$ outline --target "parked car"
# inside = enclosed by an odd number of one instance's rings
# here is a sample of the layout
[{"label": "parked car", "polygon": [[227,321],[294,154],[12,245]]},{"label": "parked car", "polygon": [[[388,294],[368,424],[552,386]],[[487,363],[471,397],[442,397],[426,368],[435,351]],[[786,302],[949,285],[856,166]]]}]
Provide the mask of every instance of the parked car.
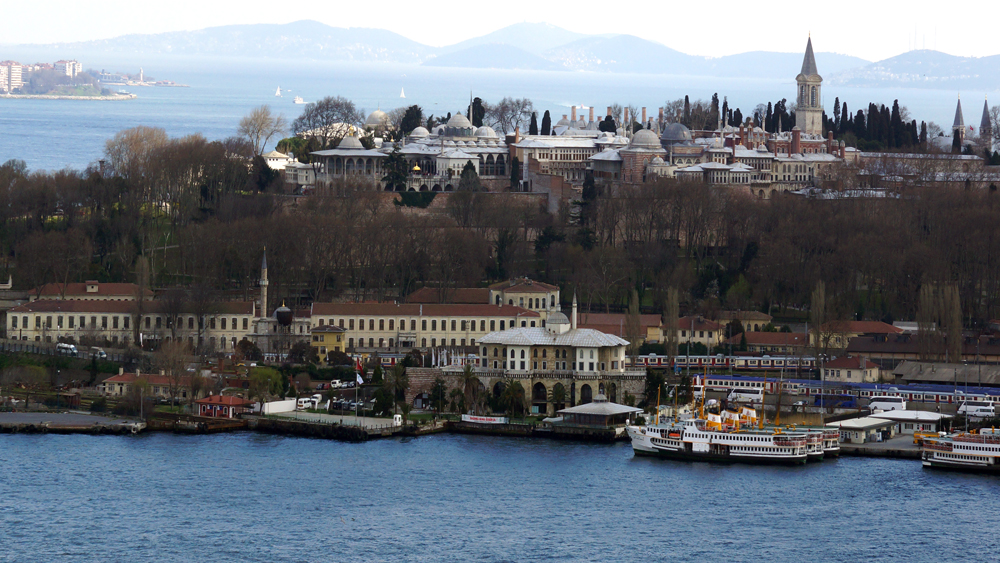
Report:
[{"label": "parked car", "polygon": [[58,343],[56,347],[56,353],[60,355],[77,356],[78,354],[77,348],[75,345],[64,343]]}]

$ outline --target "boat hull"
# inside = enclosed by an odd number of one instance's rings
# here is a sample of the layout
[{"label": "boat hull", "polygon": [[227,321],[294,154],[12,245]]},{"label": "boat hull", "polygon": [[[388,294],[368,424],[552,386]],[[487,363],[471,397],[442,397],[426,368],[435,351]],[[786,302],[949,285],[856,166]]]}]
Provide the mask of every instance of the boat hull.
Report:
[{"label": "boat hull", "polygon": [[652,450],[632,447],[636,456],[653,457],[678,461],[699,462],[708,462],[734,464],[772,465],[781,465],[790,466],[807,464],[807,455],[774,457],[764,456],[754,456],[724,455],[708,453],[698,453],[657,448]]},{"label": "boat hull", "polygon": [[1000,465],[992,464],[976,464],[960,463],[941,460],[933,460],[924,459],[922,462],[924,468],[947,471],[971,473],[1000,474]]}]

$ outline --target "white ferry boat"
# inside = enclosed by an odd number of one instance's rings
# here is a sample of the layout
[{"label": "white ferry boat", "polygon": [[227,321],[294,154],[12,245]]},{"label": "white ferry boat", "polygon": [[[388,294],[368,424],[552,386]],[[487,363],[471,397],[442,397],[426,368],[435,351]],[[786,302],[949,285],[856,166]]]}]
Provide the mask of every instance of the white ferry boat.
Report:
[{"label": "white ferry boat", "polygon": [[295,96],[293,100],[294,105],[295,104],[306,104],[306,103],[303,98],[299,96]]},{"label": "white ferry boat", "polygon": [[808,447],[809,437],[806,432],[781,430],[739,429],[727,430],[722,425],[720,415],[709,415],[703,418],[660,424],[626,427],[636,455],[663,457],[669,459],[710,461],[731,463],[784,464],[793,465],[806,463],[809,456]]},{"label": "white ferry boat", "polygon": [[948,436],[930,437],[923,438],[922,455],[922,463],[924,467],[955,470],[992,473],[1000,473],[1000,429],[981,429],[978,434],[962,432]]}]

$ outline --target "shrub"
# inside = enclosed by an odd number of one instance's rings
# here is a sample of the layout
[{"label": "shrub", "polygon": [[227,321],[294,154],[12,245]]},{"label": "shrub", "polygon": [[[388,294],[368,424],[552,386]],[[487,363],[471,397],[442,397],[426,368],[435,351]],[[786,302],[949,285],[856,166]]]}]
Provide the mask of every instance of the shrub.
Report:
[{"label": "shrub", "polygon": [[107,411],[107,401],[105,397],[100,397],[92,402],[90,407],[90,411],[96,413],[103,413]]}]

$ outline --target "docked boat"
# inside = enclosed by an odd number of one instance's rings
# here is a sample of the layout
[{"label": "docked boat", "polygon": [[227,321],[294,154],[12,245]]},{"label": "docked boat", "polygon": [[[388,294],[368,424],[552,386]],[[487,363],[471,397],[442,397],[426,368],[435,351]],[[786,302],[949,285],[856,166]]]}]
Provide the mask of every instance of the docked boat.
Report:
[{"label": "docked boat", "polygon": [[709,461],[731,463],[774,464],[798,465],[806,463],[808,456],[809,433],[799,431],[745,429],[724,424],[720,415],[709,414],[704,417],[666,423],[627,427],[635,454],[691,461]]},{"label": "docked boat", "polygon": [[961,432],[953,435],[933,437],[924,437],[922,445],[922,463],[924,467],[953,470],[989,473],[1000,473],[1000,430],[990,429],[982,429],[977,433]]}]

